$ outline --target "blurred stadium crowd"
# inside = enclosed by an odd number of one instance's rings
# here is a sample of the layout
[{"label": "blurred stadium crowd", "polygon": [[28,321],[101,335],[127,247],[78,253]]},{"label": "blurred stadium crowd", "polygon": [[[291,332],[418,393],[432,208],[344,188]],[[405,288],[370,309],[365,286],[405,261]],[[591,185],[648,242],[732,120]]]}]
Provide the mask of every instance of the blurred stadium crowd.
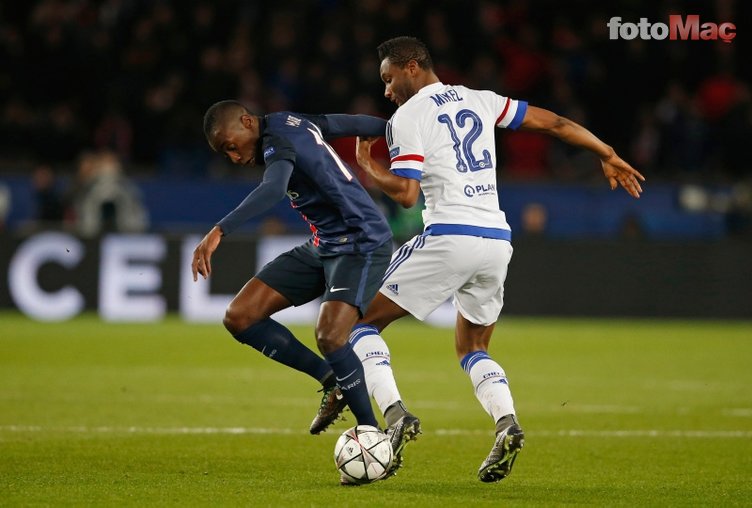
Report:
[{"label": "blurred stadium crowd", "polygon": [[[652,180],[728,183],[747,180],[752,174],[746,149],[752,137],[752,101],[750,97],[750,66],[743,66],[743,32],[730,45],[719,41],[675,41],[609,40],[606,23],[614,15],[635,23],[642,17],[665,23],[669,14],[700,14],[703,21],[734,22],[741,33],[746,2],[727,0],[696,2],[618,0],[613,2],[505,0],[492,1],[426,0],[279,0],[271,2],[232,0],[33,0],[0,4],[0,173],[30,171],[42,163],[55,174],[75,170],[83,155],[94,151],[114,154],[131,172],[207,177],[220,163],[211,157],[203,139],[200,120],[207,106],[219,99],[236,97],[257,111],[352,112],[391,116],[394,106],[383,97],[375,46],[390,36],[411,34],[428,43],[442,81],[489,89],[548,108],[588,126]],[[503,179],[585,181],[598,178],[596,161],[590,155],[540,135],[518,132],[499,136]]]}]

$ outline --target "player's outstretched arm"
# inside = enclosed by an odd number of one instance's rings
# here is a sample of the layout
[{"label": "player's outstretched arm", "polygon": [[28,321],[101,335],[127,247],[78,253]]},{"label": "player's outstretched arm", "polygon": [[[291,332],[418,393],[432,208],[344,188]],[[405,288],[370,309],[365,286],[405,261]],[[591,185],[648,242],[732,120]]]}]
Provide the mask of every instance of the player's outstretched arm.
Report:
[{"label": "player's outstretched arm", "polygon": [[194,251],[192,266],[194,282],[199,274],[205,279],[211,274],[211,256],[218,246],[223,235],[231,232],[245,221],[268,210],[278,202],[283,199],[286,193],[288,183],[294,168],[293,163],[285,158],[274,161],[267,165],[262,182],[233,210],[224,217],[202,240]]},{"label": "player's outstretched arm", "polygon": [[418,199],[420,191],[419,181],[395,175],[387,168],[382,165],[374,159],[371,154],[371,148],[378,138],[366,138],[356,137],[356,158],[358,163],[363,169],[376,182],[377,186],[393,200],[406,208],[414,206]]},{"label": "player's outstretched arm", "polygon": [[386,127],[386,120],[373,116],[361,114],[327,114],[323,115],[306,115],[307,118],[319,126],[325,138],[333,138],[349,136],[354,136],[373,137],[384,136]]},{"label": "player's outstretched arm", "polygon": [[645,177],[617,155],[612,147],[602,141],[590,131],[573,121],[545,109],[532,106],[528,106],[526,113],[520,128],[526,130],[544,133],[554,136],[569,144],[582,147],[595,153],[600,159],[603,172],[613,191],[620,184],[632,197],[639,198],[642,191],[639,181],[645,181]]}]

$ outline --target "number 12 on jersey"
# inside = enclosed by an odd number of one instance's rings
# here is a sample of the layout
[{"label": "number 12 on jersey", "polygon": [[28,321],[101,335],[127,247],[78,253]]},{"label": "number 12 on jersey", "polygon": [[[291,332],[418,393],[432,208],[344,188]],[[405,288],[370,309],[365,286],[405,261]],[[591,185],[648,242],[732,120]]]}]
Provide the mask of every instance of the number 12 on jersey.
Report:
[{"label": "number 12 on jersey", "polygon": [[[475,112],[467,109],[462,109],[456,115],[454,121],[448,114],[442,114],[437,117],[438,121],[446,125],[453,141],[453,147],[457,160],[456,168],[459,172],[464,173],[468,171],[478,171],[491,168],[492,166],[490,152],[486,149],[482,150],[480,159],[476,158],[472,151],[473,145],[482,132],[483,126],[481,119]],[[460,139],[454,124],[460,128],[464,128],[469,119],[471,123],[469,131]]]}]

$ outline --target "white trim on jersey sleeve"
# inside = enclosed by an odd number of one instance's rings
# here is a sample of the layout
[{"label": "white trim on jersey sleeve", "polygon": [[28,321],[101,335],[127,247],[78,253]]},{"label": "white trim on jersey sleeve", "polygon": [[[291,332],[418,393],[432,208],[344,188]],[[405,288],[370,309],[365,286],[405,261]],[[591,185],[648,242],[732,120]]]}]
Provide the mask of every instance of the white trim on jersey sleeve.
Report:
[{"label": "white trim on jersey sleeve", "polygon": [[424,155],[423,145],[418,127],[414,124],[410,118],[400,115],[398,110],[390,120],[388,130],[392,134],[389,146],[390,162],[390,171],[397,176],[421,181],[423,173]]}]

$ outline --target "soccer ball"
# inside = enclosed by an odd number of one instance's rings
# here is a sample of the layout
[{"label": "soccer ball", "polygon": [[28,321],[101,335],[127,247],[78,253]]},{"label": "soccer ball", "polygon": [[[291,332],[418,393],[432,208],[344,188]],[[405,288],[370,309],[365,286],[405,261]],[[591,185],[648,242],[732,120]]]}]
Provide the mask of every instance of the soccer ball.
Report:
[{"label": "soccer ball", "polygon": [[393,458],[392,446],[388,436],[377,428],[369,425],[358,425],[343,432],[336,442],[334,450],[334,460],[337,468],[347,481],[357,484],[371,483],[384,477],[387,473]]}]

